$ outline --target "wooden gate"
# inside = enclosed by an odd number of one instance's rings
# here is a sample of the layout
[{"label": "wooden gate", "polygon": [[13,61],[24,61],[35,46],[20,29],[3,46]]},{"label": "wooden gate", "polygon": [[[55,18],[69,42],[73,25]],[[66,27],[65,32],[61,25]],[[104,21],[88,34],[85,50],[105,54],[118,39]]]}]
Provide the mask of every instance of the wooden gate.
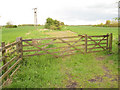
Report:
[{"label": "wooden gate", "polygon": [[56,37],[48,38],[32,39],[26,39],[22,40],[23,42],[23,50],[24,56],[28,56],[41,55],[49,54],[52,55],[57,58],[60,57],[72,55],[78,53],[84,54],[85,53],[97,52],[101,51],[110,50],[111,52],[112,46],[112,34],[92,36],[88,36],[87,34],[83,35],[74,36],[66,37]]},{"label": "wooden gate", "polygon": [[8,45],[5,45],[5,42],[2,42],[1,45],[0,50],[2,54],[2,56],[0,56],[0,61],[2,66],[1,66],[0,70],[1,74],[0,78],[1,82],[2,80],[1,85],[6,85],[10,80],[18,69],[19,69],[20,65],[20,63],[23,59],[23,56],[29,56],[42,55],[49,54],[57,58],[71,55],[79,53],[83,54],[88,53],[103,51],[109,50],[111,53],[112,49],[112,33],[110,34],[104,35],[90,36],[86,35],[88,34],[75,36],[67,37],[57,37],[49,38],[31,39],[24,39],[23,41],[21,37],[16,39],[16,41]]}]

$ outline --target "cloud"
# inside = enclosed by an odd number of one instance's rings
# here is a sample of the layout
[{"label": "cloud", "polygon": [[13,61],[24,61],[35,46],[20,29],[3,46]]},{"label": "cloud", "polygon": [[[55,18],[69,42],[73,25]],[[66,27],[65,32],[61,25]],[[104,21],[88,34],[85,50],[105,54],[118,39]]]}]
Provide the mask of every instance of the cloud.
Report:
[{"label": "cloud", "polygon": [[28,0],[3,0],[1,1],[0,10],[0,16],[2,16],[0,19],[0,24],[4,24],[8,21],[13,21],[14,24],[30,23],[34,23],[34,16],[32,8],[37,7],[38,9],[38,23],[43,24],[45,23],[47,17],[50,17],[54,19],[57,19],[66,23],[67,24],[90,24],[97,23],[101,21],[104,21],[108,19],[113,19],[111,18],[117,17],[118,12],[117,7],[117,0],[81,0]]},{"label": "cloud", "polygon": [[84,21],[88,22],[92,21],[90,22],[101,20],[99,21],[103,21],[113,19],[113,18],[118,16],[118,11],[114,4],[110,3],[111,4],[102,3],[98,3],[100,4],[95,4],[90,6],[90,5],[86,7],[80,7],[78,8],[74,7],[64,8],[64,11],[63,9],[59,10],[56,12],[54,12],[55,15],[61,17],[65,18],[64,19],[74,23],[76,21]]}]

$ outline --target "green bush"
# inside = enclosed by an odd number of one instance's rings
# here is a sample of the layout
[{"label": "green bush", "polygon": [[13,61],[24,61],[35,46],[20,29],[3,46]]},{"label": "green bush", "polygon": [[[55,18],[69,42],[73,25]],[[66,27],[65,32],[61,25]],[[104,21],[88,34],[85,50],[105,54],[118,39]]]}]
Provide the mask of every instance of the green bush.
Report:
[{"label": "green bush", "polygon": [[97,25],[92,25],[93,27],[97,27]]},{"label": "green bush", "polygon": [[[20,26],[34,26],[34,24],[19,24],[21,25],[17,25]],[[37,24],[37,26],[42,26],[39,24]]]},{"label": "green bush", "polygon": [[64,25],[64,22],[61,22],[61,25]]},{"label": "green bush", "polygon": [[110,20],[106,20],[106,24],[105,25],[109,26],[111,22]]},{"label": "green bush", "polygon": [[114,20],[112,21],[108,20],[107,19],[105,24],[102,23],[97,25],[93,25],[93,26],[100,27],[118,27],[119,23],[118,24],[119,21]]},{"label": "green bush", "polygon": [[39,23],[37,26],[41,26]]},{"label": "green bush", "polygon": [[54,25],[50,25],[50,28],[49,29],[53,30],[57,30],[57,27]]},{"label": "green bush", "polygon": [[100,24],[99,24],[95,26],[102,27],[104,26]]},{"label": "green bush", "polygon": [[118,27],[118,21],[111,21],[110,25],[108,26],[113,27]]},{"label": "green bush", "polygon": [[103,27],[108,27],[109,25],[104,24]]},{"label": "green bush", "polygon": [[17,25],[6,25],[5,28],[17,28]]},{"label": "green bush", "polygon": [[48,18],[46,19],[45,28],[53,30],[59,30],[64,26],[64,22],[61,22],[57,20],[53,20],[52,18]]},{"label": "green bush", "polygon": [[21,25],[17,25],[20,26],[34,26],[34,24],[19,24]]}]

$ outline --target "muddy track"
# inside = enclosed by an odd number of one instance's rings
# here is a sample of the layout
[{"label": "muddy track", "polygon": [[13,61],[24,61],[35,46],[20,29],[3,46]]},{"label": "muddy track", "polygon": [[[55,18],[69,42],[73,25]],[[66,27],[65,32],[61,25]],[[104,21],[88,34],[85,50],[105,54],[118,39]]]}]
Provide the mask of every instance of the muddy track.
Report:
[{"label": "muddy track", "polygon": [[[103,69],[104,73],[105,74],[101,76],[97,76],[89,80],[88,81],[92,83],[94,82],[98,82],[103,83],[105,82],[104,77],[106,77],[111,81],[109,82],[117,81],[118,83],[118,75],[112,75],[111,72],[113,71],[109,70],[109,68],[104,65],[102,65],[101,68]],[[100,56],[101,57],[96,57],[97,62],[99,60],[100,61],[105,60],[106,57]],[[111,85],[111,88],[115,87],[113,86],[115,85]],[[113,63],[113,62],[112,61],[112,63]]]}]

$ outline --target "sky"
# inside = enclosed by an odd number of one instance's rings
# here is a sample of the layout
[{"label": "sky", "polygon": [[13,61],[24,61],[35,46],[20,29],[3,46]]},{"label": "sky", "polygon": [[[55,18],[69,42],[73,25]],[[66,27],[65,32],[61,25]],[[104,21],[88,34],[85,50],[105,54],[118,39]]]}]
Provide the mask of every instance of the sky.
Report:
[{"label": "sky", "polygon": [[0,5],[0,25],[5,25],[8,21],[12,23],[13,24],[17,24],[15,25],[22,24],[34,24],[34,13],[33,8],[37,8],[37,12],[38,24],[42,24],[41,25],[45,24],[47,18],[49,17],[55,19],[56,19],[63,22],[68,25],[84,25],[105,23],[106,20],[113,20],[113,18],[118,17],[118,13],[117,2],[119,0],[1,0]]}]

